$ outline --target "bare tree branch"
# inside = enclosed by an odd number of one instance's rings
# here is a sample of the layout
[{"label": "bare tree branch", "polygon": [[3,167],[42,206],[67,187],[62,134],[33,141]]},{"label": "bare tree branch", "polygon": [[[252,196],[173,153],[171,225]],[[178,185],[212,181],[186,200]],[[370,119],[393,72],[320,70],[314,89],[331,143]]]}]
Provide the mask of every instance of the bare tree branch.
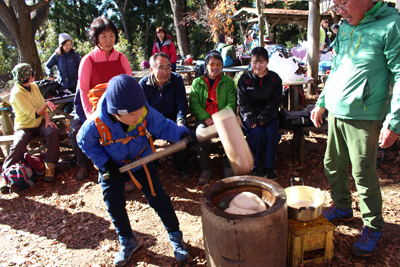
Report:
[{"label": "bare tree branch", "polygon": [[47,5],[52,1],[50,0],[40,0],[39,2],[33,5],[29,6],[28,5],[29,12],[33,12],[33,11],[41,8]]}]

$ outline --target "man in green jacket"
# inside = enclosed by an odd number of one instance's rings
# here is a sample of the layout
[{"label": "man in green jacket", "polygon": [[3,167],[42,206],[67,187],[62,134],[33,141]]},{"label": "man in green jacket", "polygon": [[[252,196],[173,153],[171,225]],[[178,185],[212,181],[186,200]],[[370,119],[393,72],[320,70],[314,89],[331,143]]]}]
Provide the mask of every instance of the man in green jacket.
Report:
[{"label": "man in green jacket", "polygon": [[[353,219],[352,200],[351,193],[349,189],[349,177],[347,169],[350,160],[352,167],[352,175],[355,181],[359,197],[361,217],[364,225],[357,240],[351,250],[353,254],[362,257],[367,257],[372,255],[377,244],[381,241],[384,224],[382,216],[382,197],[376,171],[376,164],[378,145],[383,148],[389,147],[397,140],[400,129],[400,18],[398,9],[388,7],[386,3],[378,2],[374,5],[371,0],[333,0],[335,5],[333,9],[342,16],[345,20],[339,29],[334,46],[335,55],[332,69],[324,89],[313,111],[311,117],[316,127],[320,127],[325,109],[329,110],[328,125],[328,138],[324,161],[325,173],[330,183],[332,200],[334,204],[322,214],[330,221],[349,220]],[[394,87],[392,95],[390,95],[390,86],[392,82]],[[389,106],[386,105],[389,96]]]},{"label": "man in green jacket", "polygon": [[[236,111],[237,105],[237,89],[234,80],[222,73],[223,64],[223,60],[220,53],[216,49],[208,52],[205,58],[205,64],[206,70],[204,75],[195,79],[192,85],[190,96],[190,107],[192,115],[196,118],[196,134],[198,134],[206,128],[214,123],[211,115],[226,108],[232,108],[232,110]],[[209,156],[210,152],[210,142],[205,142],[203,143],[199,143],[197,149],[199,156],[199,162],[201,170],[201,173],[199,177],[199,183],[202,185],[206,183],[211,179],[212,171],[212,163]],[[224,176],[229,177],[233,176],[233,172],[230,167],[229,162],[226,156],[222,159]]]}]

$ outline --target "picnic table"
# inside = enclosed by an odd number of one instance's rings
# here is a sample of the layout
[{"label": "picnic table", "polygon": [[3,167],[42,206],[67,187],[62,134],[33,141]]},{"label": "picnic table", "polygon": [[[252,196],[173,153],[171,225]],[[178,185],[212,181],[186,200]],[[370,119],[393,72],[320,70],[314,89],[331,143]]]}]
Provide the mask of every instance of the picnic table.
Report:
[{"label": "picnic table", "polygon": [[146,69],[137,71],[133,71],[133,75],[135,79],[139,82],[140,80],[148,75],[150,75],[151,71],[150,68],[148,68]]},{"label": "picnic table", "polygon": [[176,72],[182,75],[182,74],[186,74],[187,84],[190,85],[192,84],[192,73],[194,74],[195,72],[195,68],[193,66],[183,65],[177,65],[177,69]]},{"label": "picnic table", "polygon": [[289,87],[288,107],[288,110],[295,111],[299,110],[298,109],[299,102],[298,99],[298,91],[299,89],[303,90],[304,85],[307,84],[313,83],[314,81],[315,80],[311,79],[307,81],[297,81],[283,82],[282,84],[283,86],[288,85]]}]

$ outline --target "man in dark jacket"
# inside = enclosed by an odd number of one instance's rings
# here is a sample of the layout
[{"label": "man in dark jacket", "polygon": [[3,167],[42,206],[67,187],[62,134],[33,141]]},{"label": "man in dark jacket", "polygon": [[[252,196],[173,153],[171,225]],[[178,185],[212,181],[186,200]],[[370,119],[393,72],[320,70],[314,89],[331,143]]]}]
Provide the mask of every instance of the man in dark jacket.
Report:
[{"label": "man in dark jacket", "polygon": [[[182,126],[186,125],[186,118],[188,107],[188,101],[186,97],[184,82],[180,75],[171,71],[171,61],[168,55],[164,53],[155,53],[150,59],[150,64],[151,74],[143,78],[139,83],[143,89],[150,107],[151,106],[158,111],[168,119],[176,122],[178,126]],[[184,150],[174,154],[173,156],[174,164],[179,173],[182,180],[191,180],[191,175],[187,168],[189,164],[189,150]]]}]

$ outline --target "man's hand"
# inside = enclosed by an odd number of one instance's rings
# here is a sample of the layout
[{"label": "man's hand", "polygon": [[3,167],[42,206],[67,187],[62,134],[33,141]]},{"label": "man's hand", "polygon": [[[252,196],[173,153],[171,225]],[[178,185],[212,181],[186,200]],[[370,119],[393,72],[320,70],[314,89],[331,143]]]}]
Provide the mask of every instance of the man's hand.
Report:
[{"label": "man's hand", "polygon": [[311,119],[314,124],[317,128],[322,127],[320,126],[324,123],[323,122],[322,116],[326,109],[324,108],[318,107],[320,106],[315,106],[311,113]]},{"label": "man's hand", "polygon": [[386,128],[382,128],[379,139],[379,146],[382,148],[387,148],[393,145],[393,143],[397,141],[398,137],[398,134]]},{"label": "man's hand", "polygon": [[207,125],[208,126],[212,125],[213,123],[213,122],[212,118],[207,118],[205,121],[205,122]]}]

